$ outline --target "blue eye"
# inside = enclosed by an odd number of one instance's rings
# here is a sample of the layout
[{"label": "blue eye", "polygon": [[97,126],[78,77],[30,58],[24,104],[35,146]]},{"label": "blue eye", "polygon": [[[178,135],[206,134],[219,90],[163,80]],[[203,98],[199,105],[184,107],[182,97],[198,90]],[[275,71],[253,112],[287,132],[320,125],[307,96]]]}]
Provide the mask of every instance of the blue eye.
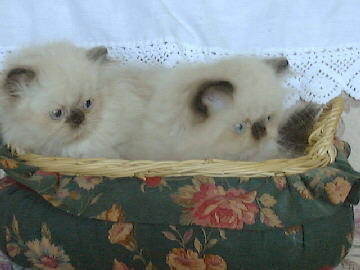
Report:
[{"label": "blue eye", "polygon": [[234,125],[234,128],[235,132],[240,133],[241,133],[245,132],[248,126],[247,122],[241,122],[243,123],[238,123]]},{"label": "blue eye", "polygon": [[93,99],[89,99],[85,101],[84,104],[84,108],[86,109],[90,109],[92,107],[93,103]]},{"label": "blue eye", "polygon": [[65,113],[65,110],[63,109],[57,109],[49,112],[50,116],[53,120],[59,120],[64,117]]}]

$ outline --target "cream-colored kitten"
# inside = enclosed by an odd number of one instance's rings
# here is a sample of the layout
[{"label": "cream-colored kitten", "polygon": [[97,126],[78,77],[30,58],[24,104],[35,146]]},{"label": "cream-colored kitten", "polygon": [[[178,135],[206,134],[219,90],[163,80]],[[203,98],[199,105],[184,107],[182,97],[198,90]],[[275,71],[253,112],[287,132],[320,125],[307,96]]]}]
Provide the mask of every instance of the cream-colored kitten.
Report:
[{"label": "cream-colored kitten", "polygon": [[56,42],[21,50],[18,54],[10,57],[6,63],[6,69],[3,73],[0,82],[0,120],[3,142],[14,146],[22,151],[30,151],[38,154],[77,157],[102,157],[117,158],[122,157],[122,150],[134,130],[134,123],[143,112],[144,103],[148,94],[142,90],[142,80],[137,80],[137,73],[122,68],[117,64],[106,59],[107,50],[103,46],[88,50],[76,47],[70,43],[64,42]]},{"label": "cream-colored kitten", "polygon": [[153,87],[156,91],[146,108],[147,112],[139,129],[129,147],[127,158],[133,159],[176,160],[215,158],[221,159],[258,161],[266,159],[280,157],[279,148],[277,142],[279,126],[283,116],[282,104],[286,91],[280,84],[279,73],[287,68],[288,62],[283,58],[276,58],[265,61],[249,57],[234,57],[207,64],[189,64],[179,65],[173,69],[160,71],[152,78]]}]

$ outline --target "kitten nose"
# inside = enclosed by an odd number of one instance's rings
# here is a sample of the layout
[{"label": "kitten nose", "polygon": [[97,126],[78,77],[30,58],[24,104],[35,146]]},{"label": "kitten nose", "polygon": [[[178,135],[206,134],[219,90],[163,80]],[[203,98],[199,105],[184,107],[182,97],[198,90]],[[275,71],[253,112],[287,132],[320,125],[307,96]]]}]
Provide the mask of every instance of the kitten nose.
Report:
[{"label": "kitten nose", "polygon": [[75,127],[79,126],[84,120],[85,118],[84,112],[79,109],[75,109],[70,111],[70,115],[67,120]]},{"label": "kitten nose", "polygon": [[267,134],[265,124],[264,126],[264,121],[258,121],[253,124],[251,128],[253,138],[257,140],[259,140]]}]

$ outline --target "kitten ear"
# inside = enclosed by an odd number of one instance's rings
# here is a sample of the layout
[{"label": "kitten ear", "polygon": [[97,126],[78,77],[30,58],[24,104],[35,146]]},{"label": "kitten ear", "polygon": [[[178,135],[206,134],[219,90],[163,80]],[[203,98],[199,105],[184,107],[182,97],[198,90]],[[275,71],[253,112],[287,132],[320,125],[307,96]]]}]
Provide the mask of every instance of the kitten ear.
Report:
[{"label": "kitten ear", "polygon": [[9,95],[15,97],[19,96],[22,90],[21,88],[25,86],[27,86],[35,79],[36,75],[35,71],[32,69],[28,67],[17,67],[8,71],[5,77],[4,89]]},{"label": "kitten ear", "polygon": [[272,67],[277,74],[280,74],[288,70],[289,66],[289,63],[286,57],[277,57],[273,58],[265,59],[264,62]]},{"label": "kitten ear", "polygon": [[202,84],[198,87],[197,92],[193,100],[193,110],[198,114],[205,118],[211,115],[211,113],[217,112],[223,109],[232,101],[233,97],[234,87],[230,82],[226,81],[214,81],[210,82],[206,82]]},{"label": "kitten ear", "polygon": [[95,61],[102,60],[100,61],[106,60],[108,53],[108,52],[107,48],[103,46],[98,46],[100,47],[95,47],[91,49],[88,50],[86,54],[89,59],[93,61]]}]

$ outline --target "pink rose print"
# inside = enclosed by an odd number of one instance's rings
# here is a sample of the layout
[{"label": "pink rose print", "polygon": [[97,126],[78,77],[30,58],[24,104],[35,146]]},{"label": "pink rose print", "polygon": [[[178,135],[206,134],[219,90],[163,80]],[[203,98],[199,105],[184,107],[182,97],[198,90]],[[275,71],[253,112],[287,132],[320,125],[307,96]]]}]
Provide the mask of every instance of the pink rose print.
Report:
[{"label": "pink rose print", "polygon": [[188,220],[196,225],[220,228],[228,228],[241,230],[245,224],[254,224],[256,215],[260,211],[256,203],[255,204],[256,191],[248,192],[242,189],[236,189],[232,188],[228,190],[224,190],[223,186],[218,186],[213,183],[202,183],[197,187],[187,186],[180,188],[178,192],[174,197],[175,201],[186,207],[184,214],[187,217],[182,220]]}]

